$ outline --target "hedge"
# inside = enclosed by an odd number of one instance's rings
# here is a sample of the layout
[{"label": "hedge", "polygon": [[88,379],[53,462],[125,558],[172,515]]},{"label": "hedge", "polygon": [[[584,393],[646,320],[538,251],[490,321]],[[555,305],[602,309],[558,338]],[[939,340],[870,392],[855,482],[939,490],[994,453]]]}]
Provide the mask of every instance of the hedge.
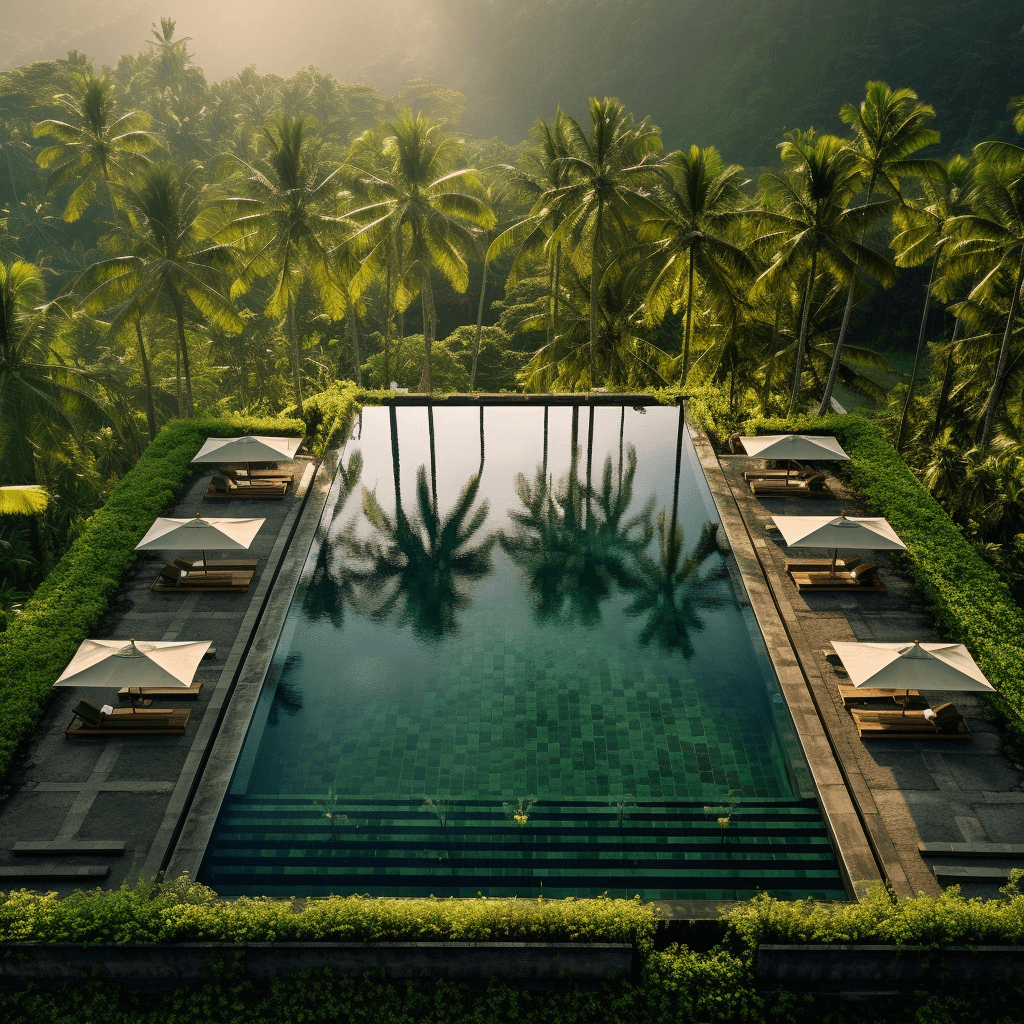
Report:
[{"label": "hedge", "polygon": [[207,436],[239,436],[249,433],[303,435],[303,422],[292,419],[200,419],[167,423],[136,464],[114,487],[107,502],[90,518],[76,541],[43,581],[21,612],[0,636],[0,775],[7,771],[18,746],[36,727],[52,694],[52,687],[83,639],[95,628],[135,557],[134,548],[156,517],[171,509],[189,475],[191,461]]},{"label": "hedge", "polygon": [[1024,614],[999,576],[979,555],[920,482],[873,422],[858,413],[778,419],[753,418],[743,425],[748,434],[797,432],[835,435],[850,456],[844,472],[871,512],[886,517],[907,547],[906,561],[911,579],[927,601],[943,638],[966,645],[998,692],[989,701],[1016,740],[1024,744]]},{"label": "hedge", "polygon": [[[387,391],[368,391],[360,388],[351,381],[337,381],[331,387],[303,401],[303,415],[306,425],[307,444],[317,457],[322,457],[327,449],[339,443],[343,434],[348,431],[353,418],[360,406],[368,404],[381,404],[391,393]],[[293,407],[287,414],[296,415]]]}]

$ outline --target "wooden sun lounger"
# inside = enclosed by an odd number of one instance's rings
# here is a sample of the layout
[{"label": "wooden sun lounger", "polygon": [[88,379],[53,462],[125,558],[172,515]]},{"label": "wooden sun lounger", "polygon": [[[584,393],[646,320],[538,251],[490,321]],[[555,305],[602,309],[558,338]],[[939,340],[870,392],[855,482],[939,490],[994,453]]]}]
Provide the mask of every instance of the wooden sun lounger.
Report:
[{"label": "wooden sun lounger", "polygon": [[833,497],[832,493],[825,484],[825,478],[824,474],[817,473],[811,476],[790,482],[781,479],[763,480],[750,480],[748,485],[752,493],[757,497],[816,497],[820,498]]},{"label": "wooden sun lounger", "polygon": [[288,481],[267,481],[256,483],[240,483],[230,478],[219,475],[214,476],[212,481],[203,498],[211,500],[228,500],[238,498],[261,500],[276,499],[282,499],[286,496]]},{"label": "wooden sun lounger", "polygon": [[202,572],[198,574],[186,573],[173,566],[165,566],[151,588],[155,592],[245,592],[251,583],[254,575],[251,571],[212,573]]},{"label": "wooden sun lounger", "polygon": [[852,708],[851,713],[861,738],[870,737],[955,740],[964,740],[972,738],[954,704],[946,703],[934,708],[934,718],[925,718],[925,710],[909,710],[905,713],[898,710],[886,711]]},{"label": "wooden sun lounger", "polygon": [[240,482],[250,481],[254,482],[263,481],[293,481],[293,475],[290,470],[272,469],[250,471],[243,468],[227,466],[220,466],[219,470],[220,474]]},{"label": "wooden sun lounger", "polygon": [[[831,558],[801,559],[786,560],[784,566],[786,571],[792,573],[830,572],[832,564]],[[858,557],[847,559],[837,559],[835,564],[836,572],[847,572],[862,564],[862,559]]]},{"label": "wooden sun lounger", "polygon": [[747,470],[743,474],[743,479],[747,482],[761,480],[791,480],[796,481],[806,479],[811,476],[817,475],[819,471],[810,466],[800,464],[795,470],[773,469]]},{"label": "wooden sun lounger", "polygon": [[186,687],[125,687],[118,690],[118,699],[120,703],[132,703],[132,696],[145,700],[149,698],[198,700],[203,684],[200,680],[195,680]]},{"label": "wooden sun lounger", "polygon": [[848,572],[838,573],[834,576],[827,572],[790,573],[799,592],[835,592],[840,591],[853,592],[884,593],[888,590],[878,577],[878,566],[873,563],[862,563]]},{"label": "wooden sun lounger", "polygon": [[[883,709],[887,711],[895,704],[902,705],[905,700],[908,709],[923,710],[924,701],[918,690],[905,690],[895,691],[891,689],[859,688],[852,685],[839,683],[838,688],[844,707],[848,708],[864,703],[877,702],[881,705],[888,704],[889,708]],[[882,707],[864,709],[869,711],[883,710]]]},{"label": "wooden sun lounger", "polygon": [[258,567],[258,559],[235,559],[213,560],[207,563],[200,561],[190,561],[180,558],[175,558],[169,565],[187,573],[191,573],[198,576],[208,572],[212,574],[227,572],[252,571]]},{"label": "wooden sun lounger", "polygon": [[128,709],[115,709],[107,715],[86,700],[82,700],[73,710],[73,719],[65,731],[66,736],[82,736],[107,737],[121,735],[179,735],[184,733],[191,710],[147,709],[134,712]]}]

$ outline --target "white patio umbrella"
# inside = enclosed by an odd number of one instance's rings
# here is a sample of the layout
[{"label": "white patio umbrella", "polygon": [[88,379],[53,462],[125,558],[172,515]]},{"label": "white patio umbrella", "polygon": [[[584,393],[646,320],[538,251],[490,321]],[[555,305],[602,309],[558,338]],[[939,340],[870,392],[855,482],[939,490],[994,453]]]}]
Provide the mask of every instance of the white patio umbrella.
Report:
[{"label": "white patio umbrella", "polygon": [[851,685],[857,688],[904,689],[908,697],[911,689],[920,691],[957,690],[976,692],[994,692],[994,688],[988,681],[964,645],[946,642],[899,642],[891,643],[830,641],[849,675]]},{"label": "white patio umbrella", "polygon": [[830,460],[849,461],[849,457],[844,451],[835,437],[828,436],[798,435],[791,434],[739,437],[748,456],[770,459],[780,459],[789,460],[790,464],[800,461]]},{"label": "white patio umbrella", "polygon": [[223,550],[247,550],[266,519],[260,518],[203,518],[198,512],[194,519],[158,518],[136,547],[136,551],[188,551],[203,550],[203,565],[207,564],[206,549]]},{"label": "white patio umbrella", "polygon": [[840,549],[880,550],[906,550],[906,547],[884,518],[848,516],[844,511],[838,517],[820,516],[774,516],[773,521],[782,534],[788,547],[833,548],[833,554],[830,574],[835,576],[835,563]]},{"label": "white patio umbrella", "polygon": [[252,462],[276,462],[280,460],[292,460],[296,457],[302,438],[250,435],[236,438],[208,438],[192,462],[204,463],[245,462],[248,470]]},{"label": "white patio umbrella", "polygon": [[99,640],[88,639],[82,642],[68,666],[53,685],[57,687],[107,687],[137,689],[146,686],[191,686],[197,669],[213,641],[171,641]]}]

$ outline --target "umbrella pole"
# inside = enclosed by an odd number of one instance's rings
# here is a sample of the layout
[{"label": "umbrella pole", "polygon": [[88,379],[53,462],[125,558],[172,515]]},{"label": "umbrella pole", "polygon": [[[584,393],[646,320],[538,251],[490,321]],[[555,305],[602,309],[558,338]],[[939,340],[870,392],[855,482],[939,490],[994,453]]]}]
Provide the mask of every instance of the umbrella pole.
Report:
[{"label": "umbrella pole", "polygon": [[830,576],[836,576],[836,565],[838,553],[838,548],[835,548],[833,555],[830,570]]}]

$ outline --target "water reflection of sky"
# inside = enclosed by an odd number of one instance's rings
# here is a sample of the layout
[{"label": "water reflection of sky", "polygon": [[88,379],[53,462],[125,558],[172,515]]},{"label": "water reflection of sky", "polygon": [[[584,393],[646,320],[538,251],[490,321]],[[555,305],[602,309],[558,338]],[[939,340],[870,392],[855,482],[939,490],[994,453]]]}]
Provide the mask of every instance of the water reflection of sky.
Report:
[{"label": "water reflection of sky", "polygon": [[[679,411],[669,407],[578,409],[573,457],[573,409],[542,407],[486,407],[464,407],[429,409],[365,409],[349,445],[320,529],[327,543],[311,552],[239,765],[233,792],[314,793],[328,788],[363,797],[423,798],[424,793],[475,799],[535,791],[549,801],[629,792],[651,799],[705,799],[731,788],[747,797],[790,795],[765,684],[765,664],[732,593],[722,554],[707,549],[685,573],[681,570],[715,512],[688,439],[684,438],[678,492],[674,489]],[[632,482],[632,495],[614,530],[601,510],[601,495],[615,497]],[[673,505],[684,542],[675,560],[667,550]],[[447,541],[428,521],[459,535]],[[393,425],[397,430],[398,466],[393,458]],[[675,566],[675,586],[663,583]]]}]

